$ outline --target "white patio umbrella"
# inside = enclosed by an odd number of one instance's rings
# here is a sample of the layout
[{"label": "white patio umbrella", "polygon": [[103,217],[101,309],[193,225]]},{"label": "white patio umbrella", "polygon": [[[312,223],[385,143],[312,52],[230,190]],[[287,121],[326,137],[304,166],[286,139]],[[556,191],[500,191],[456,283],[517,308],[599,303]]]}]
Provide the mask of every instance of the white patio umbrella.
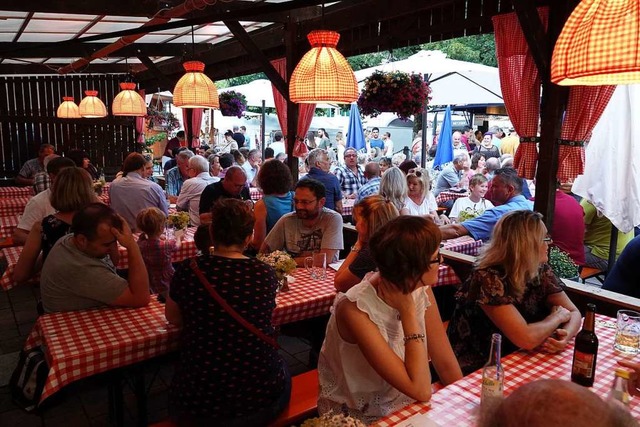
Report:
[{"label": "white patio umbrella", "polygon": [[640,133],[640,85],[618,85],[608,105],[594,129],[585,154],[585,172],[575,180],[572,191],[588,200],[622,232],[629,232],[635,226],[640,224],[640,144],[635,140]]}]

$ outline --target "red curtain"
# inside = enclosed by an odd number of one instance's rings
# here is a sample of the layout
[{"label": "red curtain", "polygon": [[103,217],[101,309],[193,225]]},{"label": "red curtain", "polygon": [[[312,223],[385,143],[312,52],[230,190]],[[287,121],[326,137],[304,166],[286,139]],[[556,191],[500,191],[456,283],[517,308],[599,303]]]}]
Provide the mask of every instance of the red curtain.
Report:
[{"label": "red curtain", "polygon": [[615,86],[571,86],[567,108],[562,127],[558,159],[558,167],[557,178],[562,182],[573,181],[576,176],[584,173],[585,156],[584,143],[590,136],[591,132],[597,123],[615,90]]},{"label": "red curtain", "polygon": [[183,129],[185,133],[185,137],[184,141],[181,142],[181,146],[188,146],[187,142],[189,141],[186,139],[188,134],[189,134],[189,130],[190,124],[188,120],[188,113],[187,108],[182,108],[183,128],[185,129]]},{"label": "red curtain", "polygon": [[[529,179],[534,179],[537,160],[538,125],[540,110],[540,93],[541,87],[539,73],[528,46],[517,17],[516,13],[496,15],[492,18],[495,35],[496,48],[502,94],[510,120],[518,134],[521,142],[515,155],[514,164],[520,176]],[[546,31],[548,20],[548,8],[539,8],[538,13]]]},{"label": "red curtain", "polygon": [[[316,104],[299,104],[299,113],[296,137],[303,140],[309,129],[315,110]],[[273,85],[272,86],[273,96],[279,123],[284,135],[286,134],[287,124],[287,101]],[[286,74],[286,58],[279,58],[270,62],[286,82],[289,78]],[[293,139],[285,138],[285,146],[288,147],[289,140],[295,141]]]},{"label": "red curtain", "polygon": [[[144,132],[145,118],[143,117],[136,117],[135,122],[135,129],[137,133],[137,142],[143,144],[145,143],[145,136]],[[145,91],[146,90],[142,89],[137,91],[144,100],[145,97]]]},{"label": "red curtain", "polygon": [[203,108],[196,108],[192,110],[192,115],[191,126],[193,134],[192,137],[192,142],[191,146],[195,148],[196,147],[200,147],[199,134],[200,136],[201,125],[203,114]]}]

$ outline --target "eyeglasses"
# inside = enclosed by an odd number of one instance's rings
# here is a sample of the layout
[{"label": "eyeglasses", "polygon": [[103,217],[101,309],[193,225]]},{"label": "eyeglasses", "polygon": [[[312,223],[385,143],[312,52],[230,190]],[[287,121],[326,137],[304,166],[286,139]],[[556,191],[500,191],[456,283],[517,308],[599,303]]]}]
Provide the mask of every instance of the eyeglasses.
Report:
[{"label": "eyeglasses", "polygon": [[413,168],[415,169],[410,169],[408,172],[408,174],[414,175],[419,178],[421,178],[422,177],[424,172],[418,169]]},{"label": "eyeglasses", "polygon": [[357,157],[357,154],[345,154],[344,156],[345,158],[350,157]]},{"label": "eyeglasses", "polygon": [[429,263],[430,265],[435,264],[441,264],[444,260],[442,255],[438,251],[437,257],[435,260],[431,260]]},{"label": "eyeglasses", "polygon": [[294,204],[297,205],[299,204],[304,206],[308,206],[312,204],[317,201],[317,199],[309,200],[303,200],[295,199],[294,197]]},{"label": "eyeglasses", "polygon": [[543,241],[544,243],[549,244],[553,243],[553,241],[551,237],[548,236],[543,239]]}]

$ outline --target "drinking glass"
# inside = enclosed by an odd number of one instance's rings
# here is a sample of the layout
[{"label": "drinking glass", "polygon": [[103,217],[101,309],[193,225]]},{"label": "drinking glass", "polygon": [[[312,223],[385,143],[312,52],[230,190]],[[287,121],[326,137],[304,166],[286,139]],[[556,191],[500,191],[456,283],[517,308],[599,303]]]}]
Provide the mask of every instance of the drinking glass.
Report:
[{"label": "drinking glass", "polygon": [[308,272],[309,271],[312,278],[318,280],[324,280],[326,277],[326,267],[327,263],[326,258],[326,253],[315,253],[311,256],[305,258],[305,266]]},{"label": "drinking glass", "polygon": [[620,352],[630,355],[637,355],[640,351],[640,313],[629,310],[619,310],[617,313],[617,327],[614,344],[614,349]]}]

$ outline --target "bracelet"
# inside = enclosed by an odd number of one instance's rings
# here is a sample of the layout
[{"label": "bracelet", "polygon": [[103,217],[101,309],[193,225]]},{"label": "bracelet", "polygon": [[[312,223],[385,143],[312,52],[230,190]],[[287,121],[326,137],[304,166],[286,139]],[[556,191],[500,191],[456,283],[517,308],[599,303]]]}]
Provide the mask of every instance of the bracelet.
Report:
[{"label": "bracelet", "polygon": [[354,244],[351,248],[351,251],[354,252],[358,252],[362,249],[361,248],[357,248]]},{"label": "bracelet", "polygon": [[425,334],[412,334],[404,336],[403,340],[405,345],[409,342],[414,340],[420,342],[424,342],[425,340]]}]

